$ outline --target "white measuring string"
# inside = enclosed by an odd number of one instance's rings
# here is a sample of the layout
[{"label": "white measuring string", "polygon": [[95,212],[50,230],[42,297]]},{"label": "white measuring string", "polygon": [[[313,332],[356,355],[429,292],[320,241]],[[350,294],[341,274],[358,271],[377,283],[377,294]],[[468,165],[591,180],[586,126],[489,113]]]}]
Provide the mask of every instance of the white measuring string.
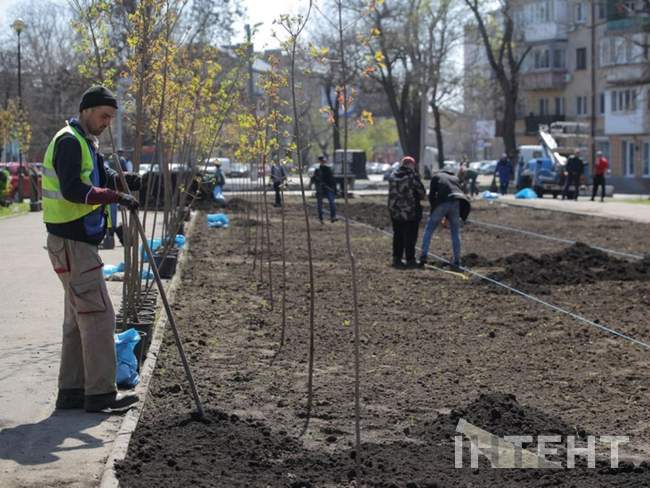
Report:
[{"label": "white measuring string", "polygon": [[[560,307],[501,282],[488,277],[471,269],[460,266],[460,269],[472,275],[496,285],[553,310],[571,317],[578,321],[599,329],[607,333],[631,342],[645,349],[650,349],[650,344],[634,338],[624,333],[602,324],[597,323],[587,318]],[[390,232],[359,221],[354,220],[344,216],[352,223],[360,226],[367,227],[375,231],[381,232],[391,237]],[[450,261],[442,257],[429,253],[430,257],[447,264],[451,264]]]}]

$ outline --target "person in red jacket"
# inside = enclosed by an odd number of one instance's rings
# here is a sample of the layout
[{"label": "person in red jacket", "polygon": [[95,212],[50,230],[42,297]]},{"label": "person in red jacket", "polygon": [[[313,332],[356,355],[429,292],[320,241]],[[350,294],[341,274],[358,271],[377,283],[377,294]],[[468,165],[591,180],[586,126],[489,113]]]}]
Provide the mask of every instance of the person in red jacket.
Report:
[{"label": "person in red jacket", "polygon": [[607,158],[603,156],[602,152],[598,150],[597,155],[596,162],[594,166],[593,178],[592,187],[593,187],[591,201],[594,201],[597,193],[598,187],[601,186],[601,202],[605,201],[604,200],[605,194],[605,175],[609,167],[609,164]]}]

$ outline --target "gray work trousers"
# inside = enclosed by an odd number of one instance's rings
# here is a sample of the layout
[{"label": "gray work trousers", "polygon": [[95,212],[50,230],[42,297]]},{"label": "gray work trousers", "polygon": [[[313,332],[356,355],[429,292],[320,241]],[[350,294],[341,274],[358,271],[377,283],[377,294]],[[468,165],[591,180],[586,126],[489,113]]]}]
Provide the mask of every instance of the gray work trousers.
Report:
[{"label": "gray work trousers", "polygon": [[99,255],[97,246],[48,234],[47,247],[51,263],[63,286],[65,297],[65,311],[63,325],[62,348],[58,382],[59,389],[84,389],[86,395],[97,395],[115,392],[116,358],[114,339],[115,325],[115,314],[103,275],[103,264]]}]

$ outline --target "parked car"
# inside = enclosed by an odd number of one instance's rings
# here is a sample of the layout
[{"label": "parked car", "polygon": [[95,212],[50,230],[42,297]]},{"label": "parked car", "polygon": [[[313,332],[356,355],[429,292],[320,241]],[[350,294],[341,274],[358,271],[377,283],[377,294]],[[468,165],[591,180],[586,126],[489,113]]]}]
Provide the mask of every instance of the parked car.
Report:
[{"label": "parked car", "polygon": [[480,168],[479,173],[485,175],[493,175],[496,170],[496,168],[498,161],[494,160],[489,160],[491,161],[485,161],[481,164]]},{"label": "parked car", "polygon": [[483,163],[482,161],[478,161],[474,162],[470,162],[468,167],[470,169],[480,173],[480,169]]},{"label": "parked car", "polygon": [[[38,199],[40,199],[42,170],[42,163],[28,163],[23,163],[21,181],[23,198],[26,198],[30,196],[32,191],[31,185],[30,168],[33,169],[36,179],[36,190],[39,196]],[[18,175],[20,166],[18,162],[10,162],[3,165],[10,172],[10,189],[7,198],[15,201],[19,196],[18,187],[19,177]]]},{"label": "parked car", "polygon": [[444,163],[443,170],[450,171],[455,173],[457,172],[459,168],[459,164],[457,161],[453,160],[446,160],[448,161],[444,161]]},{"label": "parked car", "polygon": [[[240,163],[231,163],[230,166],[229,171],[225,173],[226,178],[227,177],[233,178],[238,177],[249,177],[250,173],[248,166],[244,164]],[[267,175],[271,173],[269,168],[269,172]]]}]

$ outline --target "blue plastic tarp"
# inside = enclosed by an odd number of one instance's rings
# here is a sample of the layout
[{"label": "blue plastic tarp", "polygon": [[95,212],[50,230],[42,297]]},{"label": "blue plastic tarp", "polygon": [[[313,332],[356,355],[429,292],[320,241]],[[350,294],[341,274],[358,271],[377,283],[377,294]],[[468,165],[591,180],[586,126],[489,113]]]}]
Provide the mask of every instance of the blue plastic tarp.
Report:
[{"label": "blue plastic tarp", "polygon": [[515,198],[520,199],[534,199],[538,198],[538,197],[535,191],[530,188],[525,188],[516,193]]},{"label": "blue plastic tarp", "polygon": [[229,220],[227,216],[223,213],[219,213],[215,214],[208,214],[207,216],[208,226],[212,228],[227,228],[229,224]]},{"label": "blue plastic tarp", "polygon": [[116,378],[117,385],[131,388],[137,385],[140,380],[138,372],[138,362],[134,352],[135,347],[141,339],[139,332],[135,328],[131,328],[123,332],[114,335],[117,361]]},{"label": "blue plastic tarp", "polygon": [[494,192],[487,191],[483,191],[485,192],[481,193],[481,198],[483,199],[490,200],[494,200],[499,198],[499,194]]}]

